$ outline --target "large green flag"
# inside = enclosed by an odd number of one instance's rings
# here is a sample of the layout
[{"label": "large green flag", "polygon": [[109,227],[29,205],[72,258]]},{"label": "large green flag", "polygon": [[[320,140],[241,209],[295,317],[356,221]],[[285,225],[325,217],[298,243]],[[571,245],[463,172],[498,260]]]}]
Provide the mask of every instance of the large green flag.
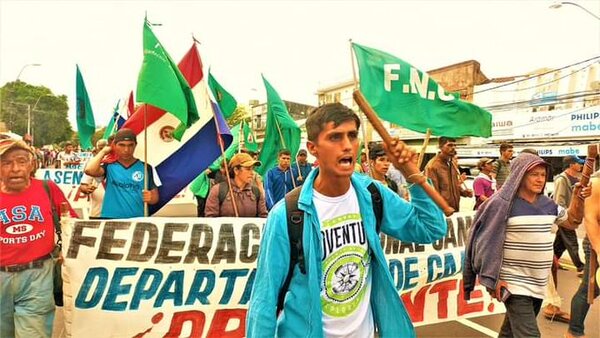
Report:
[{"label": "large green flag", "polygon": [[218,104],[223,115],[225,119],[230,118],[237,107],[237,102],[234,97],[221,86],[216,80],[213,76],[209,68],[208,80],[208,84],[213,95]]},{"label": "large green flag", "polygon": [[147,21],[145,21],[143,32],[144,60],[138,76],[136,95],[139,102],[147,103],[164,110],[172,114],[181,122],[172,135],[180,141],[184,131],[199,119],[198,113],[193,94],[189,85],[174,62],[152,31]]},{"label": "large green flag", "polygon": [[84,81],[78,65],[76,65],[76,108],[77,126],[80,143],[82,148],[88,150],[93,148],[91,139],[95,131],[95,121],[91,105]]},{"label": "large green flag", "polygon": [[263,79],[267,94],[267,120],[264,141],[260,156],[261,166],[256,169],[259,174],[264,175],[270,169],[277,165],[278,151],[284,148],[290,150],[292,159],[295,157],[300,145],[301,132],[295,121],[291,117],[284,103],[278,94],[268,81],[263,77]]},{"label": "large green flag", "polygon": [[[230,146],[226,149],[225,154],[228,162],[238,151],[239,153],[239,145],[242,144],[239,138],[242,134],[239,130],[243,131],[244,142],[243,147],[248,150],[256,152],[258,147],[254,140],[254,138],[248,124],[242,121],[241,123],[236,125],[230,130],[233,137],[233,140]],[[196,196],[207,197],[209,186],[209,181],[205,173],[201,173],[190,185],[190,189]],[[219,170],[222,160],[222,156],[219,157],[208,167],[213,171]]]},{"label": "large green flag", "polygon": [[453,137],[471,136],[490,137],[492,116],[489,112],[471,103],[464,101],[453,95],[446,92],[443,87],[430,78],[428,74],[417,69],[408,63],[388,53],[353,43],[353,47],[358,64],[360,79],[360,90],[381,119],[394,123],[411,130],[424,133],[430,128],[433,135]]}]

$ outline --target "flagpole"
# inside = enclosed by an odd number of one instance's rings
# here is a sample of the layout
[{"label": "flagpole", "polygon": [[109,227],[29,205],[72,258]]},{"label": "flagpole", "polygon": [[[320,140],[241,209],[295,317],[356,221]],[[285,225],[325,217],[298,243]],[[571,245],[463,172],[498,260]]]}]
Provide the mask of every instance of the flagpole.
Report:
[{"label": "flagpole", "polygon": [[217,140],[219,144],[222,156],[223,161],[225,162],[225,167],[224,165],[225,170],[226,178],[228,186],[228,189],[232,199],[232,204],[234,211],[236,217],[239,217],[235,195],[233,193],[232,183],[229,174],[229,170],[226,156],[220,129],[220,126],[219,126],[216,112],[211,108],[212,113],[213,111],[213,118],[215,125],[217,133]]},{"label": "flagpole", "polygon": [[[358,114],[359,118],[361,122],[361,126],[360,127],[364,145],[363,148],[365,152],[367,158],[367,162],[369,170],[367,174],[371,177],[373,177],[373,169],[370,163],[369,158],[369,149],[367,137],[365,127],[365,122],[361,114]],[[353,78],[354,86],[354,91],[359,90],[359,85],[357,76],[356,71],[354,55],[354,52],[352,48],[352,39],[349,39],[350,54],[352,69]],[[362,170],[362,163],[360,163],[361,159],[361,154],[357,154],[359,159],[357,159]]]},{"label": "flagpole", "polygon": [[429,144],[431,133],[431,129],[429,128],[427,128],[422,148],[420,154],[419,152],[419,156],[417,164],[417,169],[421,170],[421,166],[423,161],[426,149]]},{"label": "flagpole", "polygon": [[244,121],[242,120],[240,124],[240,128],[238,132],[238,153],[241,153],[242,151],[242,146],[245,145],[244,142],[244,131],[243,129],[244,125]]},{"label": "flagpole", "polygon": [[[147,152],[148,140],[147,133],[148,135],[147,128],[147,104],[144,104],[144,115],[143,113],[144,119],[143,117],[144,123],[144,186],[143,190],[146,190],[148,187],[148,175]],[[148,203],[144,201],[144,217],[148,217]]]},{"label": "flagpole", "polygon": [[[428,195],[442,210],[446,216],[449,216],[456,212],[440,194],[435,188],[427,183],[426,177],[422,174],[420,172],[413,162],[406,162],[401,164],[394,155],[390,153],[390,159],[395,167],[400,170],[403,175],[406,179],[408,183],[415,184],[419,184]],[[358,106],[359,106],[371,123],[373,127],[379,134],[390,150],[393,145],[397,143],[403,143],[401,140],[392,138],[379,119],[373,109],[359,90],[355,90],[353,93],[353,97]]]},{"label": "flagpole", "polygon": [[[283,135],[277,119],[275,119],[276,126],[279,134],[282,146],[285,149],[287,149]],[[290,167],[290,175],[292,179],[292,183],[294,188],[298,187],[297,186],[291,169]]]}]

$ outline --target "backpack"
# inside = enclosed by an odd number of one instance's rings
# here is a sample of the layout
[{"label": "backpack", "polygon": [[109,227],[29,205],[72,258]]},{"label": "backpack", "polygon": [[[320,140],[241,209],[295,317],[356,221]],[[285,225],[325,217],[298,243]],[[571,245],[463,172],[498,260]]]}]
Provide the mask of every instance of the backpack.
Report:
[{"label": "backpack", "polygon": [[[304,216],[304,212],[298,209],[298,200],[302,187],[297,187],[285,195],[285,200],[287,216],[287,228],[289,237],[290,251],[290,262],[287,275],[278,296],[277,309],[277,315],[281,312],[283,308],[285,296],[288,290],[292,277],[295,265],[298,264],[301,273],[306,274],[302,240]],[[379,235],[383,213],[383,201],[379,190],[373,181],[367,188],[371,195],[373,201],[372,206],[376,221],[376,230]]]},{"label": "backpack", "polygon": [[[225,199],[229,191],[228,192],[229,187],[228,186],[227,181],[219,183],[219,190],[218,194],[219,206],[220,207]],[[261,195],[260,191],[258,187],[254,185],[251,185],[251,190],[256,200],[256,214],[258,217],[259,207],[259,200]]]}]

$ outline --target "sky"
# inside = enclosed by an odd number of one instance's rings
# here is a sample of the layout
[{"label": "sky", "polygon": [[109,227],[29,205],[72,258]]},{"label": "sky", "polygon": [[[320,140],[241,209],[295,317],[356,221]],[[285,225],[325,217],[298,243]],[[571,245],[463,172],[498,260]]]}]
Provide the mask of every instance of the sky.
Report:
[{"label": "sky", "polygon": [[[79,64],[91,100],[97,126],[106,125],[118,100],[134,90],[143,57],[142,32],[145,15],[154,24],[153,31],[174,60],[178,62],[192,45],[192,36],[200,41],[199,50],[205,68],[209,66],[216,79],[242,104],[253,98],[264,102],[266,96],[261,77],[262,73],[285,100],[317,105],[316,93],[319,89],[353,78],[349,40],[390,53],[425,71],[469,60],[478,61],[484,74],[489,78],[524,74],[542,68],[557,68],[600,55],[600,21],[576,6],[567,4],[555,10],[548,7],[556,2],[549,0],[489,1],[467,0],[377,1],[290,1],[279,0],[259,1],[94,1],[88,0],[54,1],[0,0],[0,86],[17,78],[30,84],[47,86],[55,93],[69,96],[69,120],[75,125],[75,68]],[[574,1],[579,5],[600,16],[600,1]],[[25,66],[35,62],[42,66]]]}]

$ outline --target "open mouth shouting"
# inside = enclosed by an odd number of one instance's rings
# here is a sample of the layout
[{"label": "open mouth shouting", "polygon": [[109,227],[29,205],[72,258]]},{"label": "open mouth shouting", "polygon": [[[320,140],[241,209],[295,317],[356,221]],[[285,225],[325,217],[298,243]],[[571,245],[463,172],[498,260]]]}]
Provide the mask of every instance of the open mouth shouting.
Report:
[{"label": "open mouth shouting", "polygon": [[353,159],[352,155],[347,155],[340,158],[340,160],[338,162],[341,168],[342,167],[344,169],[349,169],[354,170],[354,157]]}]

